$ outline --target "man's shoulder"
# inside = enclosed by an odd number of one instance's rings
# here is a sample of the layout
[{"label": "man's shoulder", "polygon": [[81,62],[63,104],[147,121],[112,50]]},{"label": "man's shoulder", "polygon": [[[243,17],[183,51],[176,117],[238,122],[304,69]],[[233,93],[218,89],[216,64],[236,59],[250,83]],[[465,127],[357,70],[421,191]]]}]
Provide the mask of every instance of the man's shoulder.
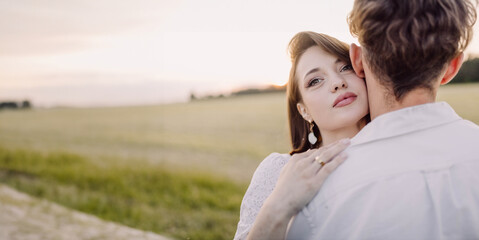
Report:
[{"label": "man's shoulder", "polygon": [[462,119],[456,122],[433,128],[392,137],[351,146],[347,151],[349,157],[325,182],[318,197],[323,201],[344,194],[349,190],[366,187],[377,182],[383,182],[387,179],[401,178],[409,174],[439,171],[472,163],[470,167],[479,171],[479,132],[479,126],[469,121]]},{"label": "man's shoulder", "polygon": [[[350,231],[361,230],[352,226],[359,226],[367,219],[382,219],[385,226],[396,223],[400,218],[406,229],[411,229],[425,222],[434,220],[433,215],[430,211],[433,205],[440,214],[446,215],[455,214],[466,209],[477,216],[479,212],[477,205],[479,198],[479,185],[470,183],[479,182],[479,149],[471,144],[465,147],[457,147],[460,143],[453,146],[449,149],[443,146],[434,147],[434,144],[426,144],[420,141],[412,140],[408,147],[416,145],[417,149],[407,149],[392,142],[382,145],[380,149],[375,148],[373,143],[365,146],[359,146],[348,153],[349,157],[324,183],[319,193],[310,203],[307,208],[302,214],[306,216],[314,216],[311,222],[316,223],[320,232],[335,229],[333,225],[342,223],[351,226]],[[382,226],[380,222],[372,222],[370,226]],[[466,215],[462,221],[470,222]],[[447,224],[454,223],[447,219]],[[409,222],[405,219],[414,219]],[[455,139],[449,139],[449,143]]]},{"label": "man's shoulder", "polygon": [[[432,136],[436,136],[442,132],[443,134],[442,139],[450,139],[453,141],[464,143],[467,142],[474,143],[479,145],[479,126],[471,121],[464,119],[460,120],[443,126],[437,129],[435,134],[433,133],[428,133]],[[479,148],[474,147],[470,150],[479,150]],[[469,146],[467,143],[465,147]]]},{"label": "man's shoulder", "polygon": [[474,133],[479,134],[479,125],[478,125],[471,121],[466,119],[462,119],[462,120],[458,122],[458,124],[467,129],[471,129],[469,130],[476,132]]},{"label": "man's shoulder", "polygon": [[[319,235],[328,236],[350,236],[358,231],[363,233],[367,236],[373,236],[387,229],[392,230],[387,226],[399,226],[407,231],[402,233],[415,232],[414,236],[420,236],[423,231],[420,226],[438,227],[442,226],[446,228],[446,232],[457,232],[463,226],[467,229],[473,229],[478,233],[477,217],[479,213],[477,205],[479,198],[479,185],[470,183],[479,182],[479,160],[466,160],[445,168],[436,169],[429,171],[406,171],[386,176],[377,176],[369,181],[358,181],[345,189],[345,185],[338,185],[334,187],[343,187],[341,190],[327,194],[316,196],[303,213],[304,217],[312,216],[311,224],[316,224],[314,228]],[[341,235],[334,235],[335,231],[340,230],[337,225],[343,226]],[[439,223],[436,221],[438,216],[446,216]],[[385,236],[389,233],[383,232]],[[458,225],[456,221],[462,223]]]}]

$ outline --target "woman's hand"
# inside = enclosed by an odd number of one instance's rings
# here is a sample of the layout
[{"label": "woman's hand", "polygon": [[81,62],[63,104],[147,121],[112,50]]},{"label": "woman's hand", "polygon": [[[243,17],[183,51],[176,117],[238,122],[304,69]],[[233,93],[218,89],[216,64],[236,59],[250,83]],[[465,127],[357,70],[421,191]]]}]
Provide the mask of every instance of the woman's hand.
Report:
[{"label": "woman's hand", "polygon": [[[312,149],[305,152],[293,155],[289,161],[283,168],[274,190],[269,198],[278,204],[280,209],[288,212],[291,217],[301,210],[316,195],[325,179],[346,159],[346,154],[341,152],[349,145],[349,139],[345,139],[318,149]],[[268,204],[274,204],[270,202]]]},{"label": "woman's hand", "polygon": [[293,155],[286,165],[282,169],[280,176],[272,193],[266,200],[262,207],[248,236],[248,239],[284,239],[287,226],[291,218],[299,212],[316,195],[325,179],[346,159],[346,154],[342,152],[350,145],[349,139],[345,139],[321,148],[309,150],[305,152]]}]

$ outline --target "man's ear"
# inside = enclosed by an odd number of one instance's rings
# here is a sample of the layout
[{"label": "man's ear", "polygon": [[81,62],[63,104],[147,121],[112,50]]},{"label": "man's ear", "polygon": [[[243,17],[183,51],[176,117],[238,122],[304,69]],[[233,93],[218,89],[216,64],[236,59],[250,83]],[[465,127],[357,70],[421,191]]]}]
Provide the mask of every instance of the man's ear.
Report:
[{"label": "man's ear", "polygon": [[363,68],[362,55],[362,51],[361,47],[356,45],[357,44],[352,43],[350,47],[349,54],[350,52],[350,58],[352,65],[353,68],[357,76],[361,78],[365,78],[364,67]]},{"label": "man's ear", "polygon": [[443,85],[444,85],[451,81],[458,72],[459,70],[462,65],[464,59],[464,55],[462,52],[461,54],[451,60],[447,67],[447,68],[446,72],[441,80],[440,84]]},{"label": "man's ear", "polygon": [[310,115],[304,105],[304,104],[301,103],[297,103],[297,107],[298,111],[306,121],[311,122],[312,120],[311,116]]}]

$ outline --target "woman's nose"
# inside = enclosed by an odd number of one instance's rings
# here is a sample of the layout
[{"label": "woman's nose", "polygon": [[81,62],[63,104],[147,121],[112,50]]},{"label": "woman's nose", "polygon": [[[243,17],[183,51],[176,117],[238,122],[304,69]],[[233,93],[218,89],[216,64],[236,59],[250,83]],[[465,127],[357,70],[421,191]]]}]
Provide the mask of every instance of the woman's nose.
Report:
[{"label": "woman's nose", "polygon": [[333,83],[331,87],[331,91],[334,92],[335,92],[342,88],[346,88],[348,87],[347,82],[340,78],[340,79],[337,80],[333,82]]}]

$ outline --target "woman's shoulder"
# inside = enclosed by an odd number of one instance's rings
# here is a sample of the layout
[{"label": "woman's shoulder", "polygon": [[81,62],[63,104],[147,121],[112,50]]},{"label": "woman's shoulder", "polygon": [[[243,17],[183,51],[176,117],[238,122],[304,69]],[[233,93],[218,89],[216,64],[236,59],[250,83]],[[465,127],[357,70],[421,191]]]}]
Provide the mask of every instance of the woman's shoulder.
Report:
[{"label": "woman's shoulder", "polygon": [[269,168],[274,167],[272,168],[278,167],[282,168],[288,161],[289,160],[291,156],[288,154],[283,154],[275,152],[274,152],[270,154],[259,164],[258,168],[263,167]]},{"label": "woman's shoulder", "polygon": [[253,176],[253,178],[269,179],[274,179],[276,180],[285,164],[287,163],[291,156],[288,154],[283,154],[274,152],[269,155],[260,163],[255,172]]}]

